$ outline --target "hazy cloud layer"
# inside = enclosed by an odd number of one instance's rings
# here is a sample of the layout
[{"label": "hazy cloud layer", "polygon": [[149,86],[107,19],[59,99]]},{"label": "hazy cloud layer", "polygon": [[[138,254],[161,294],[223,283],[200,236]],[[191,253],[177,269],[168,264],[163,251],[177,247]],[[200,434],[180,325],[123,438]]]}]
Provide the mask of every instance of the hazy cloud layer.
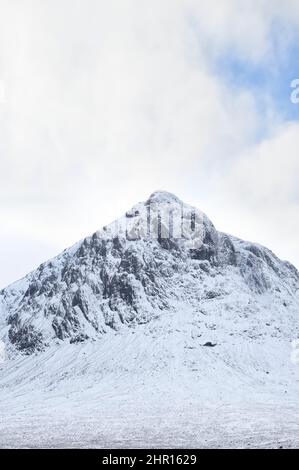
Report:
[{"label": "hazy cloud layer", "polygon": [[0,287],[24,274],[38,263],[115,218],[137,201],[145,199],[155,188],[169,190],[208,213],[218,228],[266,244],[280,255],[299,265],[299,251],[296,241],[299,230],[296,145],[299,124],[289,122],[280,112],[273,96],[247,84],[239,87],[232,86],[217,65],[223,56],[242,58],[249,69],[259,64],[272,74],[293,47],[299,22],[299,5],[297,1],[260,0],[255,2],[238,0],[207,1],[177,0],[149,1],[49,0],[0,0],[0,80],[4,83],[5,99],[0,102],[0,180],[1,250]]}]

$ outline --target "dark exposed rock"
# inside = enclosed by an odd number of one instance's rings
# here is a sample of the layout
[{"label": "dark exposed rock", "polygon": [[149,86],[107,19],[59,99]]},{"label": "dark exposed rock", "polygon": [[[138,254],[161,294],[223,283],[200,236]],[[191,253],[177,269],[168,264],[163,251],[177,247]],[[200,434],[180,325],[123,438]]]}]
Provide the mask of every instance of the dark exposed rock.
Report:
[{"label": "dark exposed rock", "polygon": [[89,339],[89,336],[85,334],[82,334],[82,333],[70,339],[70,343],[72,344],[77,343],[81,343]]},{"label": "dark exposed rock", "polygon": [[34,283],[30,284],[26,292],[25,293],[25,297],[31,297],[39,291],[40,287],[41,286],[37,283],[39,282],[32,282]]},{"label": "dark exposed rock", "polygon": [[41,332],[36,330],[31,324],[19,325],[17,321],[11,325],[8,335],[11,342],[17,349],[28,354],[29,354],[35,351],[43,351],[46,345],[44,341],[43,336]]},{"label": "dark exposed rock", "polygon": [[206,298],[209,299],[213,299],[218,297],[222,295],[222,293],[217,291],[211,291],[211,290],[206,293]]},{"label": "dark exposed rock", "polygon": [[169,251],[173,250],[178,251],[178,245],[175,240],[176,239],[166,238],[160,238],[162,237],[158,238],[158,242],[162,248]]}]

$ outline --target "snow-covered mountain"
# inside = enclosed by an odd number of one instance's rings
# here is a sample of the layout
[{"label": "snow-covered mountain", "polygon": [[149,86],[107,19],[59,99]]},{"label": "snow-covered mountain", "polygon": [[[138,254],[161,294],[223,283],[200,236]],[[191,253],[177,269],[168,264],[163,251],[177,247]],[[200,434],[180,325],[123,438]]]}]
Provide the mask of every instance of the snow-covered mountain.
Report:
[{"label": "snow-covered mountain", "polygon": [[[28,421],[36,431],[35,445],[86,445],[161,446],[219,446],[245,442],[249,445],[274,445],[282,440],[293,447],[297,442],[294,437],[299,425],[298,406],[299,379],[298,368],[291,360],[291,341],[299,336],[299,273],[289,262],[281,261],[269,249],[217,231],[206,215],[167,192],[155,192],[144,202],[136,205],[117,221],[81,241],[55,258],[43,264],[23,279],[0,291],[0,339],[5,343],[6,359],[0,367],[0,404],[2,445],[25,444]],[[47,438],[40,435],[42,426],[52,426]],[[76,425],[62,423],[63,416],[71,416]],[[274,422],[281,427],[280,435],[273,433]],[[257,441],[257,430],[264,432],[264,441]],[[149,428],[144,427],[144,420],[149,420]],[[86,425],[90,434],[86,443]],[[239,416],[247,416],[241,424]],[[74,440],[74,432],[81,435]],[[179,431],[184,428],[184,437]]]},{"label": "snow-covered mountain", "polygon": [[[44,263],[34,272],[0,292],[1,306],[1,335],[5,342],[11,343],[17,350],[28,353],[41,350],[54,342],[78,342],[100,338],[110,329],[124,329],[152,321],[177,305],[182,309],[191,307],[198,322],[200,334],[203,338],[217,342],[217,325],[228,342],[230,334],[242,334],[249,337],[268,335],[280,336],[294,334],[297,327],[299,296],[299,273],[290,263],[279,260],[270,250],[258,245],[246,242],[217,231],[209,219],[199,211],[183,203],[173,195],[165,192],[154,192],[145,203],[138,204],[121,219],[77,244],[52,260]],[[195,249],[188,236],[176,238],[169,232],[151,234],[147,228],[147,208],[154,208],[168,207],[180,210],[187,224],[189,215],[193,213],[201,225],[199,233],[202,240]],[[217,313],[215,328],[209,324],[210,315]],[[167,222],[161,218],[161,226]]]}]

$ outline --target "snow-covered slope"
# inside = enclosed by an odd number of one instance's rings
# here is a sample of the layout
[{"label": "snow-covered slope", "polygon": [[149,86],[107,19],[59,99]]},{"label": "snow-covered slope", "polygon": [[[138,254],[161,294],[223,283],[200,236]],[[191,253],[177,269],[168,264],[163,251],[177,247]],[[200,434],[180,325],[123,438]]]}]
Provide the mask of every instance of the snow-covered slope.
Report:
[{"label": "snow-covered slope", "polygon": [[[267,433],[263,442],[273,445],[273,427],[265,425],[268,416],[275,421],[279,409],[283,439],[292,447],[296,441],[292,437],[299,423],[294,414],[298,404],[299,380],[298,367],[290,361],[291,340],[298,338],[299,275],[294,266],[279,259],[267,248],[218,232],[206,215],[166,192],[156,192],[146,201],[135,206],[116,222],[78,243],[24,278],[0,292],[0,339],[6,344],[6,360],[0,367],[0,412],[6,435],[1,445],[11,445],[19,428],[17,442],[26,445],[26,427],[29,420],[37,431],[35,445],[76,445],[117,445],[117,429],[125,434],[120,440],[122,445],[202,445],[230,445],[229,437],[223,441],[224,430],[215,434],[217,420],[231,418],[240,427],[236,415],[245,416],[243,425],[250,422],[255,436],[257,424]],[[74,425],[67,431],[61,420],[63,415],[72,416],[80,437],[74,441]],[[198,412],[205,423],[207,436],[195,432]],[[52,437],[41,437],[39,431],[46,424]],[[145,432],[143,422],[153,416],[150,430]],[[175,226],[177,221],[184,230],[180,237]],[[53,415],[59,422],[59,430],[52,426]],[[235,443],[243,441],[237,431],[234,435]],[[187,433],[184,438],[178,433],[183,425]],[[175,442],[166,439],[166,434],[177,437]],[[215,412],[219,407],[226,412],[222,415]],[[215,421],[209,423],[207,409]],[[131,416],[130,424],[123,420],[125,416]],[[169,425],[161,424],[162,415]],[[83,426],[89,426],[88,438]],[[259,444],[249,439],[249,445]],[[165,206],[169,211],[164,219]]]}]

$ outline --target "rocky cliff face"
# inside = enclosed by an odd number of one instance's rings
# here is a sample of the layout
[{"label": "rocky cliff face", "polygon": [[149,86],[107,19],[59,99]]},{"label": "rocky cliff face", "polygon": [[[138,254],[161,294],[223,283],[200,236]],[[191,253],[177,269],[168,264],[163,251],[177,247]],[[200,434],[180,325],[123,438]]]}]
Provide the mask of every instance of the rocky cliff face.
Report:
[{"label": "rocky cliff face", "polygon": [[[164,192],[155,192],[146,202],[137,204],[120,219],[102,230],[85,239],[52,260],[44,263],[22,280],[0,291],[0,337],[11,348],[28,354],[45,349],[49,345],[66,341],[73,343],[99,339],[110,329],[121,330],[152,321],[169,310],[186,306],[194,310],[194,318],[215,315],[219,319],[223,334],[262,335],[270,321],[273,335],[287,335],[290,329],[298,327],[296,321],[299,303],[299,274],[294,266],[277,258],[270,250],[217,231],[209,218],[198,210],[183,203],[174,195]],[[202,333],[208,339],[207,332],[213,330],[208,322],[203,322]],[[244,329],[245,318],[248,325]]]}]

